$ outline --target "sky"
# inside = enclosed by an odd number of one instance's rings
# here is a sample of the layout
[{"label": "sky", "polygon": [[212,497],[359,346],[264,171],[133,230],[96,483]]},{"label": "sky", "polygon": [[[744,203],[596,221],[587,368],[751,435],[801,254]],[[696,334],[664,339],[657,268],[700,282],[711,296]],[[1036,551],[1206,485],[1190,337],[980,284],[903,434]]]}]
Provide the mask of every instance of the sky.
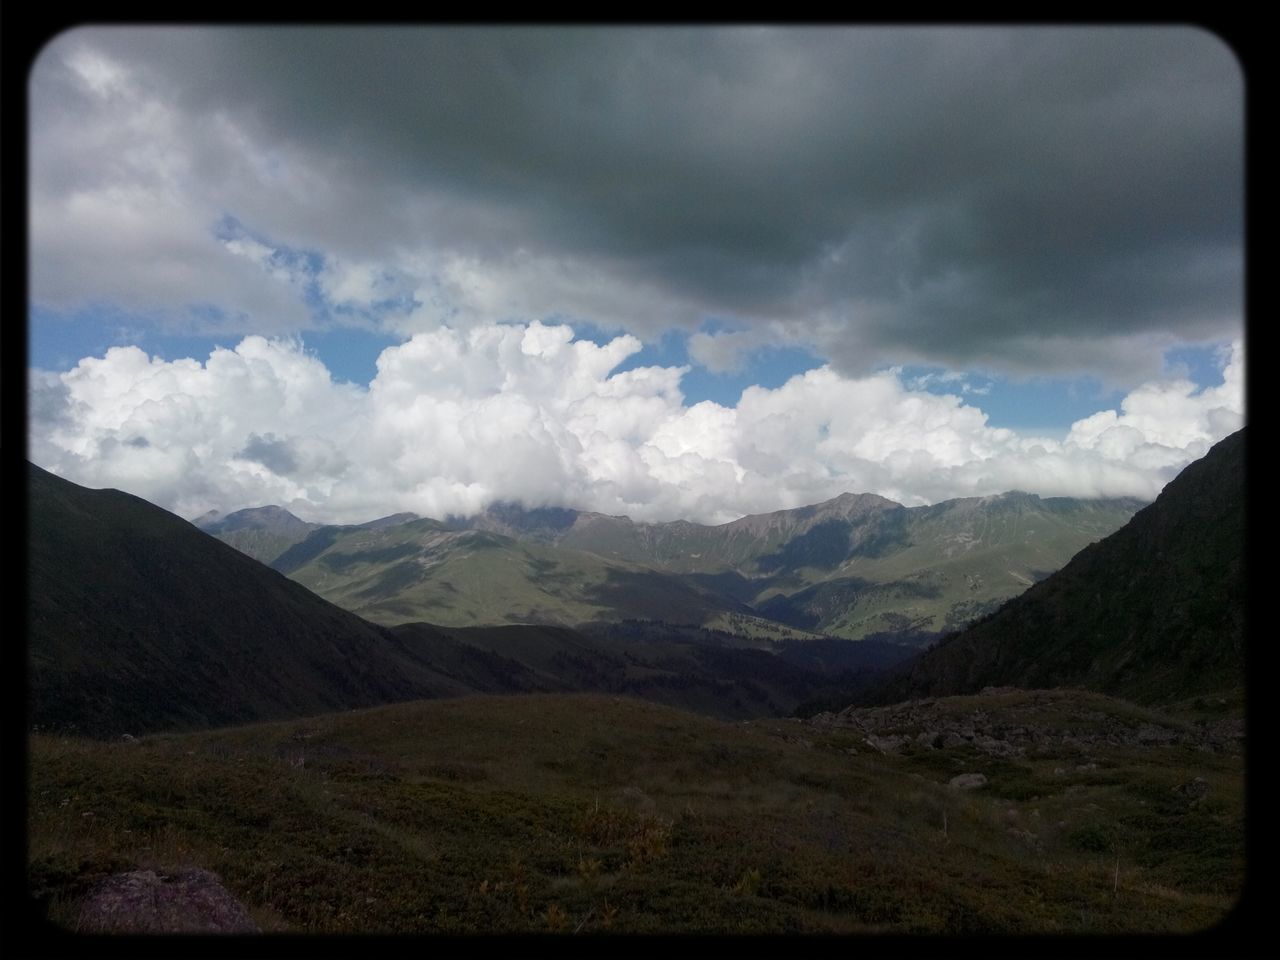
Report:
[{"label": "sky", "polygon": [[1244,78],[1229,46],[1193,27],[115,27],[83,27],[59,35],[41,51],[29,75],[29,459],[84,486],[121,488],[187,517],[273,503],[315,522],[358,522],[404,510],[435,517],[476,512],[497,500],[714,523],[866,491],[912,505],[1019,489],[1045,496],[1153,498],[1179,470],[1244,423]]}]

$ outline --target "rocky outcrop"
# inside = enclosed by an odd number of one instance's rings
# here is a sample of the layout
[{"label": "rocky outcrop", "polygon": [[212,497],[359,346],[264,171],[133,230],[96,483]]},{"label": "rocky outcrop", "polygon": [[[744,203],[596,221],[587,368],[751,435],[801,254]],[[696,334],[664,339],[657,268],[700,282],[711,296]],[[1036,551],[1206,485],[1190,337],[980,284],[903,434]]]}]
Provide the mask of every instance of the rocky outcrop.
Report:
[{"label": "rocky outcrop", "polygon": [[116,874],[100,882],[88,894],[80,909],[77,926],[80,932],[169,934],[178,933],[259,933],[260,929],[243,905],[223,887],[217,875],[201,869],[191,869],[173,874],[160,874],[149,870]]},{"label": "rocky outcrop", "polygon": [[867,745],[882,754],[897,754],[907,749],[970,749],[988,755],[1012,759],[1065,753],[1082,755],[1101,747],[1187,746],[1212,752],[1239,753],[1245,736],[1242,717],[1192,723],[1162,718],[1154,714],[1136,715],[1131,708],[1117,709],[1118,701],[1083,691],[1057,690],[1025,690],[990,687],[977,696],[914,700],[887,707],[851,707],[836,713],[821,713],[806,721],[821,728],[855,730]]}]

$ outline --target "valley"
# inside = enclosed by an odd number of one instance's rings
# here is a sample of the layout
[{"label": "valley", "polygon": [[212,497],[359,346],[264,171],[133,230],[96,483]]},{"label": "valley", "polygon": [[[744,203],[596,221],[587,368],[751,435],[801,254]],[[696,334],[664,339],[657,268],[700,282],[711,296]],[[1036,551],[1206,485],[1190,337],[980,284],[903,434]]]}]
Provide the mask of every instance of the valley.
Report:
[{"label": "valley", "polygon": [[[1121,934],[1213,936],[1247,892],[1243,430],[1185,469],[1149,507],[994,612],[925,650],[869,634],[857,641],[771,621],[750,605],[744,569],[812,569],[856,548],[908,583],[929,522],[961,515],[989,530],[979,541],[950,533],[929,577],[982,575],[949,562],[998,548],[992,524],[1025,552],[1030,500],[1019,495],[939,505],[916,522],[895,505],[849,498],[838,509],[894,520],[899,534],[882,538],[863,521],[836,530],[786,513],[745,525],[776,539],[734,570],[673,572],[550,543],[581,520],[504,507],[505,534],[470,524],[400,516],[360,527],[300,529],[273,510],[267,520],[294,528],[273,569],[135,496],[84,489],[30,467],[28,895],[41,931],[188,930],[176,920],[90,909],[109,882],[215,882],[243,922],[262,932],[317,934],[624,933]],[[443,546],[451,584],[469,569],[494,611],[542,601],[495,596],[538,573],[546,590],[605,599],[589,622],[465,625],[363,620],[283,575],[281,566],[373,602],[379,582],[393,600],[397,565]],[[1093,507],[1059,504],[1053,509],[1106,524]],[[674,549],[644,527],[651,557]],[[648,595],[672,618],[638,616]],[[542,530],[519,540],[509,534],[522,523]],[[744,550],[740,530],[722,548]]]},{"label": "valley", "polygon": [[542,623],[575,626],[599,620],[652,619],[724,629],[729,622],[753,636],[786,630],[853,639],[872,637],[921,647],[987,613],[1066,563],[1081,548],[1117,530],[1142,504],[1131,499],[1090,501],[1009,493],[911,508],[874,496],[845,494],[825,503],[709,526],[682,521],[656,524],[565,509],[499,504],[474,517],[437,520],[401,515],[357,526],[320,526],[304,523],[277,506],[251,509],[196,524],[359,616],[385,625],[420,620],[451,626],[509,623]]},{"label": "valley", "polygon": [[1250,481],[1249,414],[1259,385],[1251,227],[1260,34],[1205,18],[1149,22],[689,23],[143,22],[32,16],[12,3],[3,43],[14,132],[10,284],[18,526],[20,628],[5,635],[18,688],[5,700],[13,886],[0,923],[0,957],[443,954],[496,944],[499,956],[684,944],[843,956],[1213,958],[1264,955],[1270,938],[1265,666],[1257,547],[1267,535]]}]

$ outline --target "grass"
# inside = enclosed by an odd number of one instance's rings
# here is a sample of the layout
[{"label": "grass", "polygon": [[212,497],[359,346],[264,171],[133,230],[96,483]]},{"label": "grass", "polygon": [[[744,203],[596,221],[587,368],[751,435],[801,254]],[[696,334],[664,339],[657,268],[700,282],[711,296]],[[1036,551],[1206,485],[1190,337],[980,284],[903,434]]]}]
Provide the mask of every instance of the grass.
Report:
[{"label": "grass", "polygon": [[[425,519],[377,529],[328,528],[303,563],[284,564],[289,576],[327,599],[374,622],[389,625],[420,620],[451,627],[508,623],[576,624],[603,619],[643,618],[702,624],[762,642],[835,635],[855,639],[886,633],[952,630],[1024,591],[1040,575],[1061,566],[1082,548],[1121,527],[1137,506],[1137,501],[1080,502],[1072,509],[1026,498],[980,508],[968,500],[909,510],[905,528],[887,518],[882,550],[850,550],[850,531],[842,520],[785,541],[778,530],[744,538],[741,530],[685,524],[634,527],[629,521],[596,523],[555,545],[476,531],[444,531],[437,522]],[[714,576],[696,579],[710,594],[698,593],[679,575],[692,572],[759,578],[755,586],[739,577],[735,587],[718,594]],[[786,623],[748,614],[737,601],[756,607],[790,594],[790,602],[775,611]],[[832,537],[814,556],[801,545],[815,546],[814,538]],[[765,563],[772,555],[782,568]]]},{"label": "grass", "polygon": [[[1240,759],[1163,747],[1106,756],[1096,770],[1057,775],[1059,760],[986,760],[962,751],[929,751],[888,758],[867,749],[849,755],[849,735],[782,720],[727,724],[628,698],[536,695],[419,702],[293,721],[110,743],[33,736],[31,743],[28,885],[56,922],[74,928],[77,901],[96,880],[121,869],[199,866],[215,871],[265,929],[312,933],[621,932],[1188,932],[1210,926],[1229,912],[1244,875]],[[945,785],[955,771],[987,771],[989,787],[969,793]],[[1194,806],[1172,789],[1196,774],[1210,781],[1209,795]]]}]

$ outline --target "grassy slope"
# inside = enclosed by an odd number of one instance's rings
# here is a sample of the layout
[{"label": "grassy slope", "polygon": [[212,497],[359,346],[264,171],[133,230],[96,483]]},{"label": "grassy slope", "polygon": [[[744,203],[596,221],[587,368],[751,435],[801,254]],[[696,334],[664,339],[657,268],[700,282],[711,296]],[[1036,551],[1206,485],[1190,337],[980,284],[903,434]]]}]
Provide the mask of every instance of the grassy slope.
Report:
[{"label": "grassy slope", "polygon": [[[111,870],[197,865],[216,871],[266,929],[306,932],[648,931],[1013,932],[1186,932],[1205,928],[1226,915],[1241,887],[1244,854],[1240,758],[1177,747],[1098,748],[1086,758],[1062,746],[1023,760],[994,759],[957,748],[881,756],[846,732],[786,721],[727,724],[627,698],[575,695],[461,699],[398,705],[294,721],[110,744],[33,737],[28,882],[56,922],[74,924],[76,897]],[[989,787],[968,793],[945,785],[956,772],[985,771]],[[1194,806],[1173,789],[1193,776],[1205,777],[1210,794]],[[1128,705],[1094,696],[1085,705],[1093,716],[1133,713]],[[1000,698],[969,698],[953,708],[999,713]]]},{"label": "grassy slope", "polygon": [[[853,555],[835,570],[801,569],[801,578],[818,581],[786,597],[776,596],[761,608],[779,619],[828,634],[857,638],[884,632],[918,631],[927,634],[953,629],[992,610],[1059,567],[1082,548],[1116,530],[1139,505],[1129,501],[1079,501],[1014,494],[1002,497],[959,500],[905,512],[903,525],[888,550]],[[768,601],[774,590],[766,590],[758,599]]]},{"label": "grassy slope", "polygon": [[306,534],[294,535],[276,533],[268,530],[250,529],[231,531],[208,532],[216,538],[264,564],[268,564],[286,550],[305,538]]},{"label": "grassy slope", "polygon": [[241,510],[217,519],[200,518],[193,522],[201,529],[262,563],[268,564],[287,549],[304,539],[321,525],[303,521],[282,508],[270,506]]},{"label": "grassy slope", "polygon": [[144,500],[113,490],[88,490],[29,466],[28,647],[30,722],[40,727],[109,736],[183,726],[198,727],[465,692],[470,688],[434,670],[429,660],[405,649],[392,634],[324,601],[297,584]]},{"label": "grassy slope", "polygon": [[391,629],[411,650],[424,630],[426,651],[438,668],[470,683],[476,690],[494,692],[544,691],[549,692],[591,691],[634,696],[726,719],[787,715],[806,700],[838,688],[851,667],[843,661],[831,664],[723,644],[723,638],[702,636],[697,628],[676,628],[646,623],[652,630],[641,635],[625,631],[625,624],[600,625],[589,633],[552,625],[505,625],[446,629],[443,635],[457,646],[460,664],[442,660],[437,629],[423,624],[402,624]]},{"label": "grassy slope", "polygon": [[[851,664],[782,660],[763,650],[733,649],[729,638],[659,631],[656,636],[592,636],[555,626],[441,628],[420,622],[387,628],[364,621],[149,503],[115,491],[89,491],[32,467],[30,477],[30,723],[39,729],[106,737],[176,728],[196,728],[419,698],[473,693],[594,690],[636,695],[730,719],[785,714],[842,681]],[[638,584],[653,591],[650,605],[679,616],[679,597],[641,577]],[[383,545],[384,551],[418,547],[412,537]],[[378,537],[369,528],[345,532],[349,537]],[[440,526],[421,520],[414,529],[430,534]],[[293,556],[306,556],[316,545],[307,540]],[[403,538],[404,530],[389,526],[384,533]]]},{"label": "grassy slope", "polygon": [[375,622],[391,624],[423,620],[447,626],[513,623],[576,624],[601,618],[660,617],[675,622],[700,623],[726,612],[743,612],[741,604],[715,596],[672,577],[637,565],[606,560],[590,553],[531,542],[520,542],[499,534],[476,531],[450,531],[434,521],[421,520],[386,529],[321,531],[328,541],[322,550],[295,567],[288,554],[276,563],[294,579],[320,595]]},{"label": "grassy slope", "polygon": [[886,685],[876,700],[889,703],[912,696],[970,692],[992,684],[1038,687],[1080,685],[1146,702],[1169,702],[1200,694],[1236,691],[1243,688],[1245,639],[1244,512],[1244,430],[1225,439],[1169,483],[1159,498],[1115,534],[1081,552],[1065,568],[1004,606],[997,614],[942,642],[913,664],[908,674]]},{"label": "grassy slope", "polygon": [[1134,501],[1076,501],[1017,495],[960,500],[909,510],[878,497],[848,496],[820,505],[708,527],[690,523],[634,524],[626,519],[582,513],[554,545],[540,534],[521,538],[420,520],[389,529],[324,528],[277,559],[273,565],[326,598],[375,621],[388,624],[424,620],[452,626],[507,623],[575,624],[600,619],[644,618],[723,627],[734,616],[781,623],[780,628],[748,627],[751,636],[788,629],[860,639],[877,634],[916,634],[923,640],[988,612],[1062,564],[1082,547],[1116,529],[1139,505]]}]

